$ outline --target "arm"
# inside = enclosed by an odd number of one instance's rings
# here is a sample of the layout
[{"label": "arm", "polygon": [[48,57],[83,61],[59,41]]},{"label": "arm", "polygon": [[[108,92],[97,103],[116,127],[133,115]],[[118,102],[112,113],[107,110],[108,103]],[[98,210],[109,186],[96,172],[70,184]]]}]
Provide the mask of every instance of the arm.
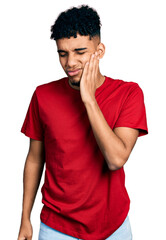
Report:
[{"label": "arm", "polygon": [[119,127],[112,130],[109,126],[102,113],[96,101],[92,101],[85,104],[85,105],[87,112],[92,128],[95,137],[99,147],[104,156],[110,170],[116,170],[120,168],[125,164],[128,159],[131,152],[136,142],[139,132],[137,129],[128,128],[124,127]]},{"label": "arm", "polygon": [[43,170],[44,164],[44,149],[43,142],[31,139],[30,140],[30,145],[28,154],[26,160],[24,169],[23,182],[23,186],[24,190],[23,194],[23,198],[22,213],[20,230],[18,240],[24,239],[23,237],[27,238],[28,240],[31,239],[32,235],[32,228],[30,222],[30,216],[31,212],[35,199],[36,195],[40,182]]},{"label": "arm", "polygon": [[119,127],[112,130],[109,126],[102,113],[99,107],[95,98],[96,85],[97,80],[99,77],[99,58],[96,52],[95,54],[91,56],[89,63],[86,64],[84,70],[81,80],[80,85],[80,93],[85,106],[92,129],[98,145],[100,149],[104,156],[110,170],[116,170],[120,168],[124,165],[128,158],[136,142],[139,132],[137,129],[128,128],[124,127]]}]

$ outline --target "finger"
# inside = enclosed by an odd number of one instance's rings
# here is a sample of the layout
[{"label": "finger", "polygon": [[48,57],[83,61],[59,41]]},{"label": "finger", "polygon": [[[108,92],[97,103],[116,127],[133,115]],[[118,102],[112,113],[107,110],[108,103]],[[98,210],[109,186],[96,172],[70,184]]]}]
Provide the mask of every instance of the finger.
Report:
[{"label": "finger", "polygon": [[84,74],[87,75],[89,66],[89,62],[86,62],[84,69]]},{"label": "finger", "polygon": [[93,54],[92,53],[89,64],[89,70],[91,76],[94,66],[94,61],[95,55]]},{"label": "finger", "polygon": [[99,58],[100,60],[98,53],[96,55],[96,67],[95,65],[96,70],[95,68],[96,76],[98,74],[99,66]]},{"label": "finger", "polygon": [[94,54],[94,57],[92,67],[91,76],[94,82],[95,79],[95,75],[96,65],[96,56]]},{"label": "finger", "polygon": [[83,81],[87,78],[88,70],[89,62],[86,62],[85,66],[84,67],[82,75],[81,80],[83,79]]},{"label": "finger", "polygon": [[94,76],[95,78],[95,66],[96,58],[95,54],[92,54],[90,59],[89,68],[88,81],[92,81],[90,82],[94,84],[95,80]]},{"label": "finger", "polygon": [[92,76],[94,80],[96,79],[98,70],[98,55],[96,51],[95,54],[93,65],[93,69]]},{"label": "finger", "polygon": [[26,240],[26,238],[24,237],[19,237],[18,240]]}]

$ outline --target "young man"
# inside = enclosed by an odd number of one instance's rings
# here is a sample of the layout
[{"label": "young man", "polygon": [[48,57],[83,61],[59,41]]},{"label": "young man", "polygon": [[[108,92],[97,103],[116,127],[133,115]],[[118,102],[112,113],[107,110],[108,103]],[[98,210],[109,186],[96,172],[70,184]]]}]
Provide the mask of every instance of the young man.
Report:
[{"label": "young man", "polygon": [[138,137],[148,133],[143,93],[141,89],[137,83],[113,79],[101,74],[99,68],[99,60],[104,56],[105,50],[104,44],[100,40],[100,18],[95,10],[86,6],[76,7],[60,14],[51,29],[51,38],[56,41],[60,62],[67,76],[59,80],[38,86],[35,90],[21,131],[30,138],[30,146],[25,165],[24,174],[24,190],[22,218],[18,240],[25,239],[32,239],[32,228],[30,220],[30,215],[43,170],[44,163],[46,163],[45,180],[42,189],[42,201],[44,205],[41,212],[41,223],[39,235],[39,240],[77,239],[92,240],[102,240],[106,239],[113,240],[128,240],[132,238],[128,215],[130,202],[125,186],[125,176],[123,167],[129,157]]}]

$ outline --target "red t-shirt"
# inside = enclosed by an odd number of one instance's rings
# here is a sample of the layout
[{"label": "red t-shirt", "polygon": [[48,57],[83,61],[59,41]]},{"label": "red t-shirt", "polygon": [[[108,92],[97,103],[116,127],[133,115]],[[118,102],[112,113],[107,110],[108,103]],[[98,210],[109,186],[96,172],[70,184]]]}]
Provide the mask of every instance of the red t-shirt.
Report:
[{"label": "red t-shirt", "polygon": [[[68,77],[62,79],[38,86],[34,92],[29,107],[24,123],[21,130],[26,136],[36,140],[44,141],[45,147],[45,160],[46,164],[45,181],[42,187],[42,202],[44,205],[41,212],[41,221],[47,225],[57,230],[74,237],[86,240],[103,240],[110,236],[114,231],[118,229],[125,219],[128,213],[130,204],[130,200],[125,187],[125,176],[123,167],[118,170],[114,171],[109,170],[103,155],[98,146],[93,133],[84,104],[81,99],[80,91],[72,88],[68,82]],[[106,77],[104,82],[100,87],[96,89],[95,96],[98,104],[105,118],[111,129],[118,127],[127,127],[139,129],[139,137],[148,133],[143,93],[138,84],[133,82],[127,82]]]}]

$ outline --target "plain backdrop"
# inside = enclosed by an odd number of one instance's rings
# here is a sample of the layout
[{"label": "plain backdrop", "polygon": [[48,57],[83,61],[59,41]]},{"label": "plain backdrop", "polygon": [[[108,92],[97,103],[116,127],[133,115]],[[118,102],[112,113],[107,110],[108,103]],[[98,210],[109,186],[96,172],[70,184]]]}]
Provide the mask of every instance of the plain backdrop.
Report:
[{"label": "plain backdrop", "polygon": [[[139,138],[128,161],[125,166],[126,178],[126,185],[131,201],[131,205],[129,214],[134,240],[147,240],[166,239],[165,233],[166,215],[166,176],[165,172],[166,162],[166,132],[165,128],[166,122],[166,43],[165,26],[166,18],[164,0],[123,0],[97,1],[63,0],[59,1],[51,0],[18,0],[12,1],[7,0],[0,3],[0,111],[1,115],[0,120],[0,202],[0,224],[1,228],[0,239],[17,239],[20,223],[22,207],[23,179],[23,172],[25,160],[29,146],[29,139],[20,132],[33,92],[38,85],[59,79],[65,75],[59,63],[55,41],[50,40],[50,27],[54,22],[60,12],[70,7],[85,4],[95,8],[101,17],[102,27],[102,41],[106,47],[106,53],[100,64],[102,74],[127,81],[137,82],[144,92],[149,134]],[[31,216],[33,227],[33,239],[37,240],[38,236],[40,220],[40,212],[43,205],[41,201],[41,187],[45,178],[43,176],[40,185]]]}]

